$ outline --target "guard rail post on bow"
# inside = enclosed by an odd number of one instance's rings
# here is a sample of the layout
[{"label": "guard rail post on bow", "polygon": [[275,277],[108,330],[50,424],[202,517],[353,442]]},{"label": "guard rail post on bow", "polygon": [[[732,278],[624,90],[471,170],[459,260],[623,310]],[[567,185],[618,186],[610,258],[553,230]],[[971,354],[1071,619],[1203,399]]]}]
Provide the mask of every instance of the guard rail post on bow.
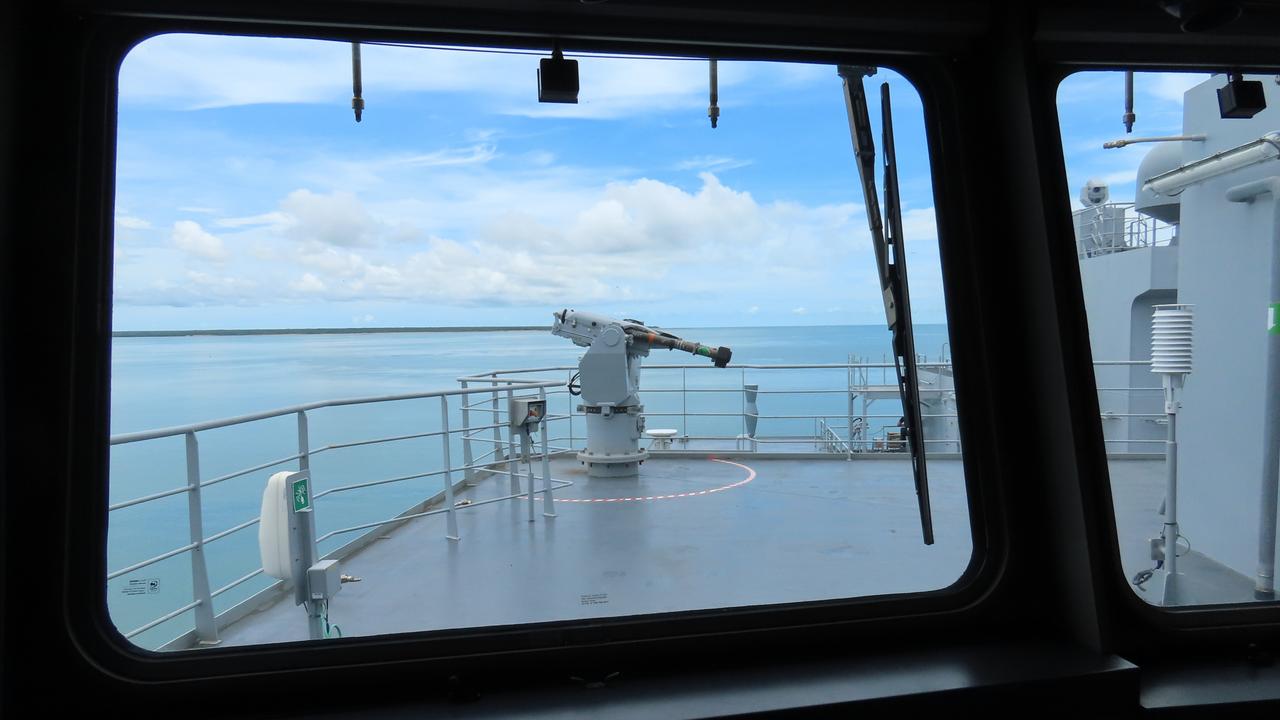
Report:
[{"label": "guard rail post on bow", "polygon": [[219,643],[214,615],[206,560],[204,551],[202,499],[199,463],[199,450],[195,431],[185,433],[188,508],[189,516],[189,537],[193,546],[190,552],[190,562],[192,574],[192,588],[197,639],[201,645],[211,645]]}]

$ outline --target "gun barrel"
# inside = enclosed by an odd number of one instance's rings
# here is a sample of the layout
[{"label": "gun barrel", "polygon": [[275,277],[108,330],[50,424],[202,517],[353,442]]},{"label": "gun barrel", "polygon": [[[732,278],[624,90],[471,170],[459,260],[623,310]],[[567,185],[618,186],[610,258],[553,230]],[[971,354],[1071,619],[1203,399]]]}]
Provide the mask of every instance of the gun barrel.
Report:
[{"label": "gun barrel", "polygon": [[650,331],[635,331],[631,334],[636,338],[656,347],[663,347],[680,350],[712,359],[715,367],[726,367],[730,360],[732,353],[730,348],[721,346],[717,347],[709,346],[668,335],[660,334]]}]

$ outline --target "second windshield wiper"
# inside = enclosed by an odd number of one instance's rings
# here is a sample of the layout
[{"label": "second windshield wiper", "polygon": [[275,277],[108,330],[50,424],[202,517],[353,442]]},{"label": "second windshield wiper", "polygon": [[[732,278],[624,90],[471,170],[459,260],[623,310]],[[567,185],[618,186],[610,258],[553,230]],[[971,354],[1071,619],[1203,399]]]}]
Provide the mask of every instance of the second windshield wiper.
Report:
[{"label": "second windshield wiper", "polygon": [[906,254],[904,247],[888,83],[881,84],[881,97],[885,196],[883,221],[875,180],[875,150],[866,97],[862,82],[863,77],[875,74],[875,68],[841,65],[837,70],[843,82],[852,139],[863,192],[888,326],[892,334],[892,343],[907,438],[912,462],[924,543],[930,545],[934,543],[925,456],[925,448],[918,390],[918,379],[907,282]]}]

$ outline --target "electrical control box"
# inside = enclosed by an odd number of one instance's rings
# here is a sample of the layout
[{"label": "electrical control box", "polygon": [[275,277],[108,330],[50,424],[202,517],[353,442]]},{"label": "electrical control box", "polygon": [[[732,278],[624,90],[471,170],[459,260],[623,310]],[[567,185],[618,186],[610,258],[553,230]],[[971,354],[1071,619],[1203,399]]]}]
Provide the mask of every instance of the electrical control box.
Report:
[{"label": "electrical control box", "polygon": [[338,561],[333,559],[328,559],[316,563],[308,569],[307,577],[311,600],[330,599],[336,595],[341,586],[341,570]]},{"label": "electrical control box", "polygon": [[512,397],[509,403],[510,426],[514,429],[531,428],[538,425],[544,421],[546,413],[546,400],[536,396]]}]

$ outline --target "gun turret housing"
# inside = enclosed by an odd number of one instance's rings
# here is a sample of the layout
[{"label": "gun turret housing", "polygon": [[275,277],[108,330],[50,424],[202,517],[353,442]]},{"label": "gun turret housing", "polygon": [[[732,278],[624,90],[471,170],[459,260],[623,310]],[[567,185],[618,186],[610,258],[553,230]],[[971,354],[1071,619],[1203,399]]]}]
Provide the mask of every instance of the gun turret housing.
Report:
[{"label": "gun turret housing", "polygon": [[731,350],[726,347],[713,347],[686,340],[632,319],[616,319],[597,314],[566,309],[554,314],[552,333],[588,349],[579,362],[582,404],[577,408],[587,417],[587,448],[577,454],[592,477],[625,477],[637,474],[639,466],[648,456],[648,451],[638,446],[644,430],[643,406],[638,397],[641,358],[647,356],[652,348],[676,349],[710,358],[717,367],[725,367],[731,359]]}]

